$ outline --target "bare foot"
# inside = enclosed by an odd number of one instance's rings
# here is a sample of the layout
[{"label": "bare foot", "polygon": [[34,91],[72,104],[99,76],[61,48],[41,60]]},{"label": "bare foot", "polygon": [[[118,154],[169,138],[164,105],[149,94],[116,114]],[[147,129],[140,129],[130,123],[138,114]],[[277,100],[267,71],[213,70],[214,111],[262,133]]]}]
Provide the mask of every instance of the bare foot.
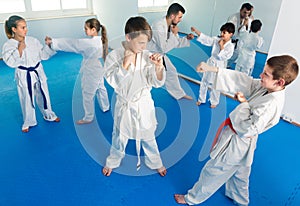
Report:
[{"label": "bare foot", "polygon": [[201,101],[197,101],[196,104],[197,106],[201,105]]},{"label": "bare foot", "polygon": [[186,95],[181,98],[183,98],[188,100],[192,100],[194,98],[190,97],[192,96]]},{"label": "bare foot", "polygon": [[216,108],[218,106],[216,105],[210,105],[210,108]]},{"label": "bare foot", "polygon": [[56,122],[60,122],[60,118],[58,117],[53,121]]},{"label": "bare foot", "polygon": [[93,121],[88,121],[81,119],[83,120],[78,120],[76,123],[80,125],[83,124],[88,124],[92,122]]},{"label": "bare foot", "polygon": [[104,167],[102,170],[103,175],[108,177],[109,176],[111,175],[112,169],[107,167]]},{"label": "bare foot", "polygon": [[157,168],[157,172],[161,175],[159,176],[163,176],[162,177],[166,176],[167,172],[166,168],[164,166],[158,169]]},{"label": "bare foot", "polygon": [[26,133],[29,132],[29,127],[24,127],[26,128],[22,128],[22,132]]},{"label": "bare foot", "polygon": [[176,194],[174,195],[175,201],[179,204],[187,204],[184,198],[184,195]]}]

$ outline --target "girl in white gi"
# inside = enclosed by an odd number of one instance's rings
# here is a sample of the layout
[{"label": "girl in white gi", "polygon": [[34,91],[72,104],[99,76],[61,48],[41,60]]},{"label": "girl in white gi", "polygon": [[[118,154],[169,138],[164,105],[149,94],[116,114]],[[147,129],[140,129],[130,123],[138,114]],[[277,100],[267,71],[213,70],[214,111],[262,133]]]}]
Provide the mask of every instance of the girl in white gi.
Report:
[{"label": "girl in white gi", "polygon": [[207,199],[221,187],[225,182],[226,186],[226,196],[233,200],[236,204],[245,206],[249,204],[249,177],[258,135],[276,125],[279,121],[285,98],[285,87],[293,81],[297,77],[299,68],[297,62],[293,57],[286,55],[281,56],[275,56],[268,59],[263,71],[260,76],[261,79],[254,79],[244,73],[228,70],[222,68],[212,67],[205,63],[200,63],[197,68],[197,71],[202,72],[212,71],[217,73],[215,88],[221,91],[236,93],[237,100],[241,102],[229,115],[229,117],[225,122],[225,126],[224,130],[217,134],[210,154],[211,159],[206,164],[202,170],[199,179],[186,195],[175,194],[176,203],[193,205],[201,203]]},{"label": "girl in white gi", "polygon": [[[235,29],[233,23],[226,23],[220,27],[220,32],[221,30],[221,35],[217,37],[210,37],[204,34],[198,30],[194,27],[191,27],[192,32],[195,32],[198,36],[197,41],[207,46],[212,46],[211,57],[207,61],[208,65],[219,67],[226,68],[227,64],[227,60],[232,56],[234,49],[234,45],[231,41],[231,38],[234,33]],[[196,103],[198,106],[202,103],[206,103],[206,98],[208,87],[212,84],[215,77],[215,73],[208,72],[203,74],[199,90],[199,95],[198,99]],[[211,87],[210,94],[210,98],[209,100],[211,104],[210,108],[215,108],[219,104],[220,92],[215,90]]]},{"label": "girl in white gi", "polygon": [[155,138],[155,132],[157,123],[155,115],[155,109],[153,100],[150,92],[153,87],[159,87],[163,86],[165,79],[165,68],[164,68],[161,55],[157,53],[153,54],[146,50],[147,43],[150,41],[152,33],[151,28],[147,22],[143,17],[132,17],[127,22],[125,27],[126,41],[122,42],[123,46],[110,52],[107,57],[105,63],[105,77],[108,83],[113,87],[116,94],[116,100],[114,114],[114,124],[112,136],[112,144],[109,155],[106,160],[106,165],[101,172],[106,176],[110,176],[112,169],[119,167],[121,161],[124,157],[125,153],[125,149],[129,139],[135,139],[138,159],[137,170],[140,166],[140,147],[143,148],[145,155],[145,164],[152,169],[156,169],[161,176],[166,176],[166,169],[163,165]]},{"label": "girl in white gi", "polygon": [[[86,20],[84,27],[86,35],[92,38],[78,39],[71,39],[65,38],[51,39],[50,37],[46,37],[46,44],[49,44],[53,50],[59,50],[69,52],[73,52],[81,54],[83,57],[80,70],[81,74],[81,82],[83,101],[83,107],[85,113],[83,119],[77,121],[77,124],[87,124],[92,122],[94,118],[95,110],[94,99],[96,95],[98,101],[101,109],[104,112],[108,111],[110,106],[107,91],[104,84],[104,70],[99,59],[103,57],[104,61],[108,51],[108,42],[106,32],[106,28],[95,18]],[[101,28],[101,36],[98,35]]]},{"label": "girl in white gi", "polygon": [[5,31],[9,40],[3,45],[2,54],[4,62],[10,67],[15,68],[15,80],[17,84],[18,93],[23,116],[22,132],[28,132],[30,127],[37,125],[35,110],[35,100],[45,120],[50,121],[59,122],[60,120],[52,110],[50,100],[47,83],[47,79],[42,66],[41,61],[49,58],[49,57],[55,53],[47,46],[43,47],[41,43],[36,39],[32,37],[26,36],[28,30],[25,19],[19,16],[14,15],[5,21]]},{"label": "girl in white gi", "polygon": [[239,45],[239,53],[236,64],[235,69],[235,70],[246,73],[247,75],[251,76],[253,71],[255,61],[256,51],[258,49],[263,45],[263,38],[258,35],[260,34],[258,34],[261,30],[262,24],[260,20],[253,20],[251,24],[250,29],[250,33],[248,32],[241,32],[239,36],[240,36]]},{"label": "girl in white gi", "polygon": [[190,40],[194,38],[194,37],[191,33],[185,37],[179,37],[178,33],[179,29],[177,25],[181,20],[186,10],[178,3],[174,3],[168,7],[167,15],[157,21],[152,25],[153,35],[151,40],[148,45],[148,50],[152,51],[157,52],[163,55],[163,62],[166,69],[166,78],[165,85],[167,92],[177,100],[183,98],[191,100],[192,98],[191,96],[187,95],[181,86],[178,78],[178,74],[176,69],[166,54],[171,50],[175,48],[187,47],[190,46]]}]

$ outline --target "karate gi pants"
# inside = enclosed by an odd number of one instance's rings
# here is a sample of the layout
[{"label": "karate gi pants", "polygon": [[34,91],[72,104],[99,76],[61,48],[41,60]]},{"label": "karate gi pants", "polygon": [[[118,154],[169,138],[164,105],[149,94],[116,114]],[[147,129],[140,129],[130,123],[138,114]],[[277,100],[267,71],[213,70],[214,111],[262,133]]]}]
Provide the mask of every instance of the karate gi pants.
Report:
[{"label": "karate gi pants", "polygon": [[[116,168],[120,166],[121,162],[125,155],[125,152],[126,146],[128,142],[128,138],[123,135],[119,134],[117,136],[115,132],[114,131],[112,138],[112,143],[110,151],[110,155],[107,157],[106,162],[106,167],[111,168]],[[140,140],[141,142],[141,146],[143,149],[145,156],[145,164],[151,169],[158,169],[162,167],[163,167],[162,161],[159,152],[157,144],[155,138],[148,140]]]},{"label": "karate gi pants", "polygon": [[180,99],[186,95],[180,84],[178,74],[176,69],[174,65],[173,65],[168,57],[165,56],[163,57],[166,65],[166,75],[165,86],[168,93],[176,99]]},{"label": "karate gi pants", "polygon": [[216,159],[210,159],[205,165],[201,172],[199,179],[184,197],[185,201],[190,205],[200,204],[206,200],[212,195],[226,182],[226,193],[225,195],[231,199],[237,204],[241,206],[247,206],[249,203],[249,194],[248,189],[249,183],[249,179],[251,167],[249,167],[238,165],[229,165]]},{"label": "karate gi pants", "polygon": [[94,119],[95,111],[95,95],[97,99],[100,107],[103,112],[104,112],[108,111],[110,106],[108,98],[108,96],[106,88],[104,84],[104,78],[100,78],[100,80],[96,82],[94,81],[86,75],[82,75],[82,82],[81,86],[82,88],[83,106],[85,114],[83,118],[84,121],[91,121]]}]

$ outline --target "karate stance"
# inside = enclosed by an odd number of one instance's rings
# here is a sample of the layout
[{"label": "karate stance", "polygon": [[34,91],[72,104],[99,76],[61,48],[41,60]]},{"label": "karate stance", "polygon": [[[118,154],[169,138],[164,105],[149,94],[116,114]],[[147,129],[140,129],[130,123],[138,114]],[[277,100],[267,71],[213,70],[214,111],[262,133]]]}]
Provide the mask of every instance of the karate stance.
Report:
[{"label": "karate stance", "polygon": [[122,42],[123,46],[110,52],[107,57],[105,63],[105,77],[108,83],[113,87],[116,94],[116,100],[114,114],[114,124],[112,136],[112,144],[109,155],[106,160],[106,164],[102,171],[103,175],[110,176],[112,169],[119,167],[120,164],[125,155],[125,149],[129,139],[135,139],[138,159],[137,170],[140,168],[140,148],[143,148],[145,155],[145,164],[151,169],[155,169],[161,176],[165,176],[167,171],[162,162],[155,137],[155,133],[157,122],[155,115],[155,109],[153,100],[150,92],[153,87],[161,87],[165,81],[165,68],[164,68],[161,55],[157,53],[151,54],[149,51],[145,50],[148,42],[151,38],[152,32],[150,26],[143,17],[132,17],[126,22],[125,29],[125,35],[126,41]]},{"label": "karate stance", "polygon": [[[226,23],[220,27],[220,32],[221,30],[221,35],[217,37],[210,37],[204,34],[198,30],[194,27],[191,28],[191,31],[196,33],[198,36],[197,41],[204,45],[208,46],[212,46],[211,57],[206,62],[211,66],[226,68],[227,64],[227,60],[232,56],[234,49],[234,45],[231,41],[231,38],[235,31],[234,25],[231,23]],[[216,74],[211,72],[207,72],[203,74],[199,90],[199,95],[198,99],[196,103],[198,106],[202,103],[206,103],[206,98],[208,87],[212,84]],[[210,108],[215,108],[219,103],[220,96],[220,92],[212,88],[211,89],[210,94],[210,98],[209,100],[211,104]]]},{"label": "karate stance", "polygon": [[199,179],[189,191],[186,195],[175,194],[175,200],[181,204],[195,205],[203,202],[213,194],[225,183],[226,185],[226,196],[233,200],[236,204],[245,206],[249,204],[249,177],[258,135],[276,125],[279,121],[285,98],[285,87],[288,85],[297,77],[299,68],[297,62],[293,57],[286,55],[270,57],[259,79],[254,79],[244,73],[238,72],[231,70],[210,66],[205,63],[200,63],[196,70],[200,72],[205,72],[209,71],[217,73],[215,88],[222,91],[236,93],[236,97],[240,104],[229,114],[229,118],[223,123],[224,130],[217,134],[210,153],[211,158],[205,165],[201,172]]},{"label": "karate stance", "polygon": [[190,40],[194,38],[194,37],[191,33],[185,37],[179,37],[178,33],[179,29],[177,25],[181,20],[185,11],[185,10],[181,5],[177,3],[173,3],[168,9],[166,16],[162,18],[157,21],[152,25],[153,35],[151,40],[148,45],[148,50],[160,53],[163,57],[164,65],[166,69],[166,78],[165,85],[166,89],[175,99],[179,99],[184,98],[191,100],[193,98],[187,95],[181,87],[178,77],[177,71],[175,67],[170,60],[166,54],[171,50],[175,48],[186,47],[190,46]]},{"label": "karate stance", "polygon": [[[81,72],[81,84],[83,100],[83,107],[85,113],[83,119],[77,121],[77,124],[87,124],[92,122],[94,118],[95,114],[95,110],[94,99],[96,95],[100,107],[103,112],[108,111],[110,106],[107,92],[106,88],[104,84],[104,70],[100,60],[103,56],[104,61],[108,51],[108,42],[107,37],[105,25],[101,25],[98,19],[93,18],[86,21],[84,27],[86,35],[91,38],[75,39],[65,38],[61,38],[53,39],[49,37],[46,37],[46,43],[54,50],[58,50],[68,52],[72,52],[80,54],[83,56],[80,72]],[[98,35],[101,28],[101,36]]]},{"label": "karate stance", "polygon": [[3,45],[2,56],[5,63],[10,67],[15,69],[15,79],[17,86],[18,94],[23,116],[22,132],[29,132],[29,128],[37,125],[35,110],[35,100],[45,120],[50,121],[59,122],[60,120],[52,110],[48,89],[47,80],[41,61],[46,60],[55,53],[47,46],[43,47],[41,43],[36,39],[26,35],[28,30],[25,19],[19,16],[14,15],[5,21],[5,31],[9,40]]},{"label": "karate stance", "polygon": [[256,50],[260,48],[263,44],[263,38],[258,35],[260,34],[258,34],[261,30],[262,24],[260,20],[253,20],[251,24],[250,30],[250,34],[249,32],[241,32],[240,34],[240,38],[239,45],[240,43],[239,50],[239,54],[236,63],[235,70],[246,73],[247,75],[251,76],[252,74],[255,62]]}]

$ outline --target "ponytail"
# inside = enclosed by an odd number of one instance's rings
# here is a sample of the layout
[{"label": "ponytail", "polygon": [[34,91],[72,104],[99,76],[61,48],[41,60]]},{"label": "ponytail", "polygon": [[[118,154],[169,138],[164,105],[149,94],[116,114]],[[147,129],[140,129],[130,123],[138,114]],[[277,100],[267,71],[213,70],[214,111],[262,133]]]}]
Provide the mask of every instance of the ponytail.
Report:
[{"label": "ponytail", "polygon": [[104,25],[101,25],[101,38],[103,46],[103,59],[105,60],[108,53],[108,44],[107,31]]}]

